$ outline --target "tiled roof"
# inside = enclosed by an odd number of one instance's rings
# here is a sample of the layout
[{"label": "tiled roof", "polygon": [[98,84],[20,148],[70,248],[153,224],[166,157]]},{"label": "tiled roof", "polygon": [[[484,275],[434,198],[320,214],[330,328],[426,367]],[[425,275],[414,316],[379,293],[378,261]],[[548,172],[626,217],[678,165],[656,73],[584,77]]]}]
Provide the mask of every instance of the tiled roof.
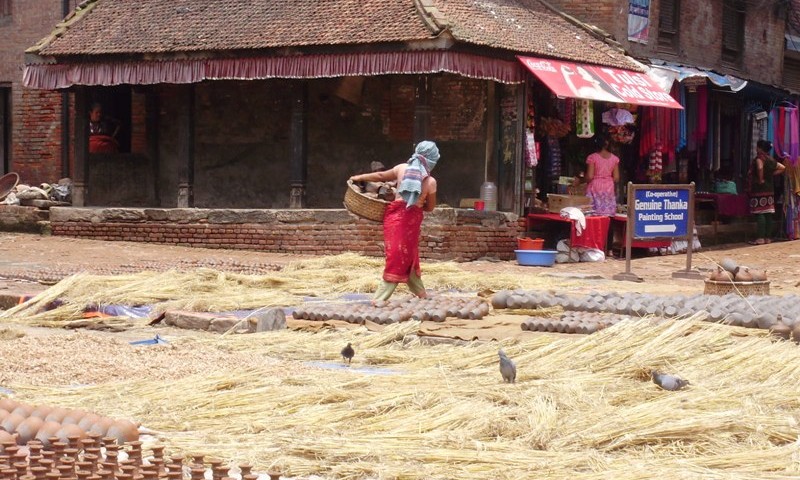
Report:
[{"label": "tiled roof", "polygon": [[465,42],[510,50],[535,56],[544,56],[635,70],[642,69],[619,49],[615,48],[594,36],[587,30],[576,25],[548,8],[538,0],[427,0],[448,20],[448,28],[456,39]]},{"label": "tiled roof", "polygon": [[637,66],[618,49],[611,46],[547,8],[541,0],[88,0],[84,9],[30,51],[45,56],[147,54],[206,52],[328,45],[360,45],[435,39],[444,29],[461,43],[480,45],[533,56],[544,56],[638,70]]},{"label": "tiled roof", "polygon": [[153,53],[238,50],[315,45],[359,44],[431,39],[435,36],[423,22],[412,0],[96,0],[80,21],[43,47],[39,54],[46,55]]}]

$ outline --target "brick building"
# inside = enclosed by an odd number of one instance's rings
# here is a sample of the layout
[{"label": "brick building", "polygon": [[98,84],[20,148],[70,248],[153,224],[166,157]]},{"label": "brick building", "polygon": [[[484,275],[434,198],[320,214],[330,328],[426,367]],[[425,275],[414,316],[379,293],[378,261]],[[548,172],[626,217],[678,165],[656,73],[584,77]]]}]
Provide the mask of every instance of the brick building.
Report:
[{"label": "brick building", "polygon": [[526,73],[515,58],[519,54],[543,55],[631,70],[642,68],[621,52],[588,34],[539,1],[508,2],[491,8],[464,1],[448,2],[409,0],[338,1],[324,8],[313,2],[199,1],[170,4],[156,1],[120,2],[89,0],[28,53],[26,83],[31,88],[75,92],[78,131],[84,128],[89,105],[98,101],[121,122],[119,153],[86,153],[85,135],[76,135],[75,178],[77,204],[98,205],[282,208],[299,206],[329,208],[341,205],[341,184],[376,158],[389,165],[406,159],[415,140],[436,138],[446,160],[440,166],[442,202],[457,206],[462,198],[476,197],[486,179],[499,183],[501,209],[519,212],[523,91]]},{"label": "brick building", "polygon": [[[741,0],[714,0],[701,2],[686,0],[599,0],[591,2],[576,0],[550,0],[552,4],[585,23],[597,26],[619,43],[630,55],[644,60],[659,59],[703,68],[772,86],[787,86],[798,80],[784,78],[785,72],[798,71],[797,67],[785,62],[787,21],[797,16],[798,3],[779,0],[756,2]],[[629,35],[629,29],[637,29],[629,20],[629,13],[639,5],[645,6],[648,21],[643,35]]]},{"label": "brick building", "polygon": [[24,182],[35,184],[54,181],[69,172],[69,134],[69,116],[62,116],[64,102],[68,102],[68,94],[55,91],[38,91],[23,88],[22,83],[25,50],[51,31],[54,25],[75,7],[76,0],[0,0],[0,83],[0,174],[12,169],[20,174]]}]

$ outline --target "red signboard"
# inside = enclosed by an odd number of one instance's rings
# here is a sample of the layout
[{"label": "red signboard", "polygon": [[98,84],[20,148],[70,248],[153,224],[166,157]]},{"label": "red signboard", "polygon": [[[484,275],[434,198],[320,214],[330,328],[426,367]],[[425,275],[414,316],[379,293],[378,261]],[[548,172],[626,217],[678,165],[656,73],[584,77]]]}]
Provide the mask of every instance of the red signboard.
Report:
[{"label": "red signboard", "polygon": [[683,108],[680,104],[646,75],[642,73],[608,67],[572,63],[540,58],[518,57],[520,61],[558,96],[619,103],[626,103],[679,109]]}]

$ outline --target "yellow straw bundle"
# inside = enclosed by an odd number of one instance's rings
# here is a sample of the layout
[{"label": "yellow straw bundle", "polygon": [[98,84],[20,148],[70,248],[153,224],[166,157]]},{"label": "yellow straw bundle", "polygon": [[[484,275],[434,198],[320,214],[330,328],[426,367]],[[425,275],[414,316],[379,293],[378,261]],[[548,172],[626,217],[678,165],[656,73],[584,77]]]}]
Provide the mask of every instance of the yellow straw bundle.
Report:
[{"label": "yellow straw bundle", "polygon": [[[154,305],[157,310],[176,309],[215,312],[258,308],[268,306],[287,306],[301,303],[304,295],[331,299],[348,292],[374,292],[381,277],[382,260],[353,254],[337,255],[296,262],[286,266],[283,271],[261,276],[251,276],[202,268],[192,271],[145,272],[131,275],[101,276],[82,273],[67,278],[28,301],[0,314],[0,319],[46,326],[63,326],[65,322],[80,319],[85,308],[90,305]],[[540,277],[505,274],[481,274],[465,272],[454,261],[424,266],[426,287],[435,290],[459,289],[466,292],[486,289],[547,288],[556,285],[555,280]],[[56,300],[65,302],[56,308],[45,311],[44,307]]]},{"label": "yellow straw bundle", "polygon": [[[76,389],[12,386],[26,400],[93,409],[104,415],[135,418],[160,433],[169,449],[251,462],[260,470],[275,466],[294,476],[317,474],[332,478],[506,479],[519,478],[662,478],[786,478],[800,474],[797,437],[800,406],[800,352],[794,344],[768,339],[766,332],[705,323],[699,316],[667,322],[625,321],[590,336],[569,339],[539,336],[518,343],[504,342],[503,348],[518,365],[517,384],[503,384],[497,365],[497,344],[425,345],[408,336],[419,326],[412,322],[390,326],[376,335],[361,329],[345,332],[285,332],[182,340],[180,348],[203,349],[219,348],[284,359],[275,367],[227,369],[167,382],[131,380]],[[664,392],[649,380],[650,368],[684,376],[693,383],[683,391]],[[343,367],[338,351],[349,340],[357,351],[351,367]]]}]

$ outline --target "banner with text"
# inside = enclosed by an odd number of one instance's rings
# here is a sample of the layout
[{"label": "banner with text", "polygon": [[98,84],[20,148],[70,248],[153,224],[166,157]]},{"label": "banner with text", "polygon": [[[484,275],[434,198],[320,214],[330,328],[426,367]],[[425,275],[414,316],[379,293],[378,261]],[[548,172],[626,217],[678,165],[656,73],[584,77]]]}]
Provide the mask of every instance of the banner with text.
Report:
[{"label": "banner with text", "polygon": [[687,235],[689,220],[689,199],[690,191],[686,189],[652,189],[643,188],[635,190],[634,201],[634,238],[683,237]]},{"label": "banner with text", "polygon": [[619,103],[623,103],[680,109],[684,108],[669,93],[662,90],[657,83],[643,73],[607,67],[559,61],[555,60],[520,56],[518,60],[558,96]]}]

